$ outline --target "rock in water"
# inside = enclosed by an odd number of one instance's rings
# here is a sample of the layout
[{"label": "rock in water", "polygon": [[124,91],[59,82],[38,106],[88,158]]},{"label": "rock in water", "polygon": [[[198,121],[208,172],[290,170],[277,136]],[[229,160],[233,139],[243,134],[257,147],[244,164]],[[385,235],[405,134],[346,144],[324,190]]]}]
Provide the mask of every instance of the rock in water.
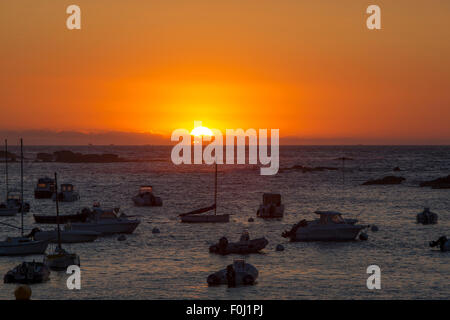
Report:
[{"label": "rock in water", "polygon": [[362,185],[391,185],[400,184],[406,179],[402,177],[390,176],[386,176],[386,177],[379,179],[375,179],[369,180],[363,183]]}]

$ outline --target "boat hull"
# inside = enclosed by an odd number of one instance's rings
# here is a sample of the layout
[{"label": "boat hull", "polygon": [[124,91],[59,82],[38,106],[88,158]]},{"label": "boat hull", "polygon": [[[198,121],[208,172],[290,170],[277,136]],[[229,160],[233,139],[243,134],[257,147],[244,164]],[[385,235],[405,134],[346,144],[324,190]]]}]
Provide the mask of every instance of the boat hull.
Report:
[{"label": "boat hull", "polygon": [[355,240],[362,229],[364,229],[364,226],[350,225],[343,225],[342,227],[336,228],[307,227],[303,227],[298,229],[295,235],[291,236],[290,240],[293,241],[350,241]]},{"label": "boat hull", "polygon": [[69,254],[65,253],[67,254],[55,254],[47,255],[44,259],[44,264],[46,264],[50,269],[55,270],[66,270],[69,266],[74,265],[80,266],[80,260],[78,255],[74,254]]},{"label": "boat hull", "polygon": [[18,213],[18,209],[16,208],[0,208],[0,216],[14,216]]},{"label": "boat hull", "polygon": [[229,214],[226,214],[222,215],[189,215],[181,216],[181,222],[188,223],[224,223],[229,222]]},{"label": "boat hull", "polygon": [[122,233],[129,234],[133,233],[134,231],[140,223],[137,219],[132,221],[128,221],[119,223],[111,222],[112,223],[104,222],[100,222],[72,223],[69,228],[72,230],[91,231],[100,233],[102,235]]},{"label": "boat hull", "polygon": [[43,254],[47,248],[48,242],[44,241],[30,241],[26,243],[22,242],[22,243],[3,241],[0,244],[0,256],[8,256],[17,255],[19,256],[37,254]]},{"label": "boat hull", "polygon": [[[97,239],[100,234],[101,233],[90,231],[66,230],[62,230],[60,234],[61,236],[61,243],[76,243],[91,242]],[[36,232],[34,235],[35,240],[42,240],[47,241],[51,243],[57,243],[58,235],[56,229],[51,231],[46,231]]]},{"label": "boat hull", "polygon": [[48,199],[52,198],[54,192],[53,191],[45,190],[35,190],[34,195],[35,198],[38,199]]},{"label": "boat hull", "polygon": [[[73,215],[61,215],[59,216],[60,224],[65,224],[71,222],[83,222],[87,219],[87,215],[81,214],[75,214]],[[33,215],[34,219],[36,223],[45,224],[57,224],[57,217],[53,215],[52,216],[48,215]]]}]

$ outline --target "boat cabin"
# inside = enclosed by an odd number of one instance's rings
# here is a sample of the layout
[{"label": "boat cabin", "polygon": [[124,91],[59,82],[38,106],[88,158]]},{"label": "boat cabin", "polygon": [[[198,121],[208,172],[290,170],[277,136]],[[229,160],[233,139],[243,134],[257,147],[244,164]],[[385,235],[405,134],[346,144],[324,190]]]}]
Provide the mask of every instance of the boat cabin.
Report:
[{"label": "boat cabin", "polygon": [[74,190],[74,186],[71,184],[61,184],[61,192],[73,192]]},{"label": "boat cabin", "polygon": [[55,185],[55,181],[53,179],[46,177],[44,178],[39,178],[38,180],[37,187],[40,188],[47,188],[48,186],[53,187]]},{"label": "boat cabin", "polygon": [[153,189],[152,191],[152,186],[141,186],[139,190],[139,194],[152,193]]},{"label": "boat cabin", "polygon": [[267,205],[274,204],[277,206],[280,206],[281,204],[281,196],[280,194],[268,193],[264,193],[263,196],[263,205]]},{"label": "boat cabin", "polygon": [[342,224],[346,223],[344,219],[343,220],[342,215],[340,212],[332,211],[316,211],[315,213],[319,215],[320,215],[319,222],[319,224]]}]

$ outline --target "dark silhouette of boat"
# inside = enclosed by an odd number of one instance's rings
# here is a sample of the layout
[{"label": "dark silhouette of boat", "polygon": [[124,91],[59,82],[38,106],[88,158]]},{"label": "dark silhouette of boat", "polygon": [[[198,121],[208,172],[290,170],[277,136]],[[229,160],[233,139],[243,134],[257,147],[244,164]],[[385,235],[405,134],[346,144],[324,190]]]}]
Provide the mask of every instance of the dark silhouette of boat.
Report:
[{"label": "dark silhouette of boat", "polygon": [[[77,214],[62,215],[59,216],[59,220],[61,224],[65,224],[71,222],[85,222],[90,213],[89,209],[85,208],[81,212],[75,213]],[[40,215],[34,214],[33,216],[36,223],[47,224],[56,224],[58,223],[56,215]]]}]

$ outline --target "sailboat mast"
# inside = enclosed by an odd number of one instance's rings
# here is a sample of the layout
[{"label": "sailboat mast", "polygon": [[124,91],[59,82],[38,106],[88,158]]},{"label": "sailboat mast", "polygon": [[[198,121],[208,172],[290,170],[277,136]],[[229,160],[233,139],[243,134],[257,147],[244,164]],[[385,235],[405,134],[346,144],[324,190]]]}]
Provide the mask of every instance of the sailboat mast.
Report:
[{"label": "sailboat mast", "polygon": [[58,192],[57,174],[55,171],[54,175],[55,179],[55,196],[56,208],[57,224],[58,248],[61,249],[61,243],[60,224],[59,211]]},{"label": "sailboat mast", "polygon": [[217,208],[217,160],[215,163],[215,190],[214,199],[215,209],[214,214],[216,214]]},{"label": "sailboat mast", "polygon": [[9,191],[8,178],[8,152],[7,139],[5,139],[5,174],[6,192],[6,199],[8,196]]},{"label": "sailboat mast", "polygon": [[20,144],[21,152],[21,234],[22,238],[24,234],[23,221],[23,215],[24,205],[23,198],[24,200],[23,187],[23,140],[22,137],[20,141],[21,145]]}]

